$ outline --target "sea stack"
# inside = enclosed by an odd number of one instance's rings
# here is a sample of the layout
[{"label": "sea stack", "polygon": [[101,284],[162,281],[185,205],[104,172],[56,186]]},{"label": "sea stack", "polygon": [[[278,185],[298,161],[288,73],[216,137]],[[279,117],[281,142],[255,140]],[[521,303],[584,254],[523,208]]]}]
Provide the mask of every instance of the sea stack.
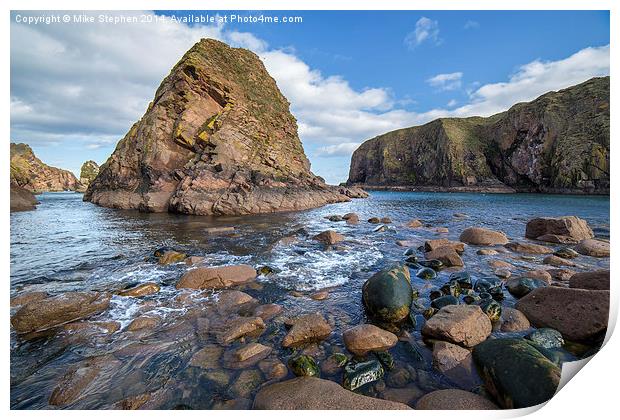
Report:
[{"label": "sea stack", "polygon": [[372,189],[403,189],[439,191],[520,192],[595,194],[609,194],[610,188],[610,77],[601,77],[555,92],[549,92],[531,102],[516,104],[507,111],[489,117],[441,118],[420,126],[401,129],[375,137],[365,142],[353,153],[347,185],[356,185]]},{"label": "sea stack", "polygon": [[99,171],[99,166],[96,162],[92,160],[87,160],[89,161],[84,162],[81,167],[80,174],[80,182],[85,188],[94,180],[97,175]]},{"label": "sea stack", "polygon": [[129,130],[88,188],[84,199],[102,206],[154,212],[170,212],[201,215],[237,215],[306,209],[365,195],[354,189],[328,186],[310,171],[310,166],[297,133],[297,124],[289,109],[289,105],[257,55],[246,49],[234,48],[213,39],[202,39],[186,53],[162,82],[144,116]]}]

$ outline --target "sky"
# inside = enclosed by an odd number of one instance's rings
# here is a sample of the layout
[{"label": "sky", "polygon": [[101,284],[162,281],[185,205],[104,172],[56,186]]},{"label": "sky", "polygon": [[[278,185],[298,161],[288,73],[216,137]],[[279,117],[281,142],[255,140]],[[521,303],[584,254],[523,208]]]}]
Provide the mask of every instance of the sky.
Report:
[{"label": "sky", "polygon": [[[363,142],[379,134],[449,116],[486,116],[506,110],[515,103],[532,100],[551,90],[561,89],[610,72],[608,11],[288,11],[201,12],[177,11],[85,12],[96,20],[92,23],[61,22],[67,12],[11,12],[11,142],[29,143],[38,157],[48,164],[70,170],[79,176],[80,165],[88,159],[103,164],[125,133],[144,113],[159,84],[187,49],[201,38],[216,38],[236,47],[248,48],[257,53],[289,102],[299,125],[299,134],[314,172],[333,185],[347,180],[351,153]],[[269,23],[259,17],[300,17],[296,23]],[[221,21],[185,22],[185,18],[201,16]],[[136,18],[138,23],[113,22],[121,18]],[[61,21],[46,23],[45,18],[57,15]],[[82,12],[69,12],[71,20]]]}]

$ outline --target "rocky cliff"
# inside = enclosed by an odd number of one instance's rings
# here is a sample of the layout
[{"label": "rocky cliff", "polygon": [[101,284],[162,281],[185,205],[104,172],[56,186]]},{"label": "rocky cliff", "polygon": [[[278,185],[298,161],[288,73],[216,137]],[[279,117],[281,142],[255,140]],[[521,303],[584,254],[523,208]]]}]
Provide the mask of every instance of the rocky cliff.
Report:
[{"label": "rocky cliff", "polygon": [[10,184],[10,212],[26,211],[35,209],[38,202],[35,197],[33,193],[15,184]]},{"label": "rocky cliff", "polygon": [[365,142],[352,155],[348,184],[384,188],[410,188],[432,190],[516,191],[531,192],[609,194],[609,149],[610,145],[609,104],[610,77],[590,79],[581,84],[556,92],[550,92],[531,102],[517,104],[505,112],[486,118],[442,118],[421,126],[402,129],[376,137]]},{"label": "rocky cliff", "polygon": [[162,82],[144,116],[129,130],[88,188],[84,198],[102,206],[160,212],[164,211],[204,215],[232,215],[304,209],[340,201],[346,201],[358,192],[328,186],[312,173],[297,133],[296,121],[289,111],[289,105],[257,56],[248,50],[232,48],[219,41],[204,38],[186,53]]},{"label": "rocky cliff", "polygon": [[65,191],[69,190],[73,191],[78,190],[81,186],[76,177],[69,171],[49,166],[44,163],[34,155],[33,151],[27,144],[19,143],[20,144],[10,143],[10,177],[11,185],[15,185],[35,193],[51,191]]},{"label": "rocky cliff", "polygon": [[87,186],[94,180],[97,175],[99,171],[99,165],[95,161],[89,160],[85,162],[81,165],[80,176],[80,183]]}]

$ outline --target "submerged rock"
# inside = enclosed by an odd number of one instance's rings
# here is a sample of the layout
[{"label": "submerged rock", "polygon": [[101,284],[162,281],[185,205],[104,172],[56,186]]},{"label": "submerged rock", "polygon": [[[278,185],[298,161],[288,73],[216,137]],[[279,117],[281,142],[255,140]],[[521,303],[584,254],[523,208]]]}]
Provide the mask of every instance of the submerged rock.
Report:
[{"label": "submerged rock", "polygon": [[384,322],[398,322],[406,318],[409,314],[410,308],[412,301],[412,291],[409,270],[406,266],[399,266],[391,269],[383,270],[375,274],[363,284],[362,293],[364,307],[368,315],[377,320]]},{"label": "submerged rock", "polygon": [[494,340],[488,340],[477,345],[473,350],[473,357],[487,388],[504,409],[523,408],[540,404],[552,398],[556,391],[560,380],[561,370],[535,348],[522,339],[499,338]]},{"label": "submerged rock", "polygon": [[504,233],[484,228],[476,227],[471,227],[464,230],[460,236],[459,241],[474,245],[483,245],[487,246],[492,245],[503,245],[509,242]]},{"label": "submerged rock", "polygon": [[266,327],[261,317],[237,317],[226,321],[223,325],[218,327],[216,333],[217,339],[220,344],[225,345],[229,344],[242,337],[249,335],[255,336],[261,334]]},{"label": "submerged rock", "polygon": [[609,291],[595,290],[572,289],[559,287],[544,287],[533,291],[518,301],[515,307],[524,313],[532,324],[539,328],[546,327],[556,329],[567,339],[573,341],[581,341],[596,337],[606,331],[609,314],[610,296]]},{"label": "submerged rock", "polygon": [[327,230],[313,237],[314,240],[321,242],[327,245],[332,245],[344,241],[344,236],[332,230]]},{"label": "submerged rock", "polygon": [[431,392],[425,395],[418,400],[415,407],[416,410],[498,410],[499,408],[491,401],[477,394],[459,389],[446,389]]},{"label": "submerged rock", "polygon": [[488,316],[484,314],[478,306],[460,305],[452,305],[444,307],[431,318],[427,321],[422,330],[422,334],[426,336],[443,340],[468,347],[472,347],[483,341],[491,334],[492,326]]},{"label": "submerged rock", "polygon": [[157,293],[160,291],[160,287],[158,284],[151,282],[147,282],[131,288],[122,290],[117,293],[119,296],[132,297],[141,297]]},{"label": "submerged rock", "polygon": [[187,257],[188,256],[184,253],[179,252],[170,250],[171,251],[165,251],[159,258],[159,263],[163,265],[165,265],[177,263],[184,261]]},{"label": "submerged rock", "polygon": [[13,327],[18,334],[23,334],[42,331],[74,321],[80,320],[102,312],[109,307],[110,299],[110,295],[105,293],[93,292],[67,292],[60,295],[50,297],[39,300],[33,301],[24,305],[15,313],[11,319],[11,323]]},{"label": "submerged rock", "polygon": [[360,395],[347,390],[334,382],[313,377],[301,377],[266,386],[259,391],[254,400],[253,409],[280,410],[332,410],[336,409],[345,410],[377,410],[410,409],[407,405]]},{"label": "submerged rock", "polygon": [[322,315],[317,313],[300,316],[292,321],[292,326],[282,342],[283,347],[298,347],[310,343],[324,340],[326,338],[331,334],[332,328]]},{"label": "submerged rock", "polygon": [[315,360],[311,356],[305,355],[301,355],[294,358],[289,361],[289,365],[292,371],[295,375],[299,377],[306,376],[320,376],[320,370]]},{"label": "submerged rock", "polygon": [[225,288],[240,284],[246,283],[256,278],[257,274],[253,267],[246,265],[236,265],[234,266],[206,267],[200,267],[189,271],[184,274],[176,284],[177,289],[185,288],[198,289],[218,289]]},{"label": "submerged rock", "polygon": [[346,348],[352,353],[356,355],[364,355],[372,351],[382,351],[394,347],[399,339],[392,333],[370,324],[361,324],[344,331],[343,338]]}]

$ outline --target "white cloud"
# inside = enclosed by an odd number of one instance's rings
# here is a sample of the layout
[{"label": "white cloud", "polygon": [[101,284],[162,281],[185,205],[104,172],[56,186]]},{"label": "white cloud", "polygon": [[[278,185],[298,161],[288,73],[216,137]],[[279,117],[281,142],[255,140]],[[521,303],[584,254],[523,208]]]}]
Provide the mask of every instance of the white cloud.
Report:
[{"label": "white cloud", "polygon": [[315,154],[315,156],[324,157],[349,156],[359,147],[361,143],[353,142],[348,142],[335,145],[326,146],[319,148]]},{"label": "white cloud", "polygon": [[469,20],[465,23],[464,28],[465,29],[476,29],[480,27],[480,26],[479,22],[473,20]]},{"label": "white cloud", "polygon": [[431,86],[443,91],[454,90],[458,89],[461,87],[463,72],[455,72],[453,73],[439,74],[431,78],[427,79],[427,83]]},{"label": "white cloud", "polygon": [[439,44],[442,42],[439,38],[439,26],[438,21],[432,20],[426,17],[421,17],[416,23],[414,31],[407,34],[404,41],[407,46],[412,49],[427,41],[435,44]]},{"label": "white cloud", "polygon": [[451,99],[447,104],[447,106],[451,108],[452,107],[453,107],[458,103],[455,99]]}]

